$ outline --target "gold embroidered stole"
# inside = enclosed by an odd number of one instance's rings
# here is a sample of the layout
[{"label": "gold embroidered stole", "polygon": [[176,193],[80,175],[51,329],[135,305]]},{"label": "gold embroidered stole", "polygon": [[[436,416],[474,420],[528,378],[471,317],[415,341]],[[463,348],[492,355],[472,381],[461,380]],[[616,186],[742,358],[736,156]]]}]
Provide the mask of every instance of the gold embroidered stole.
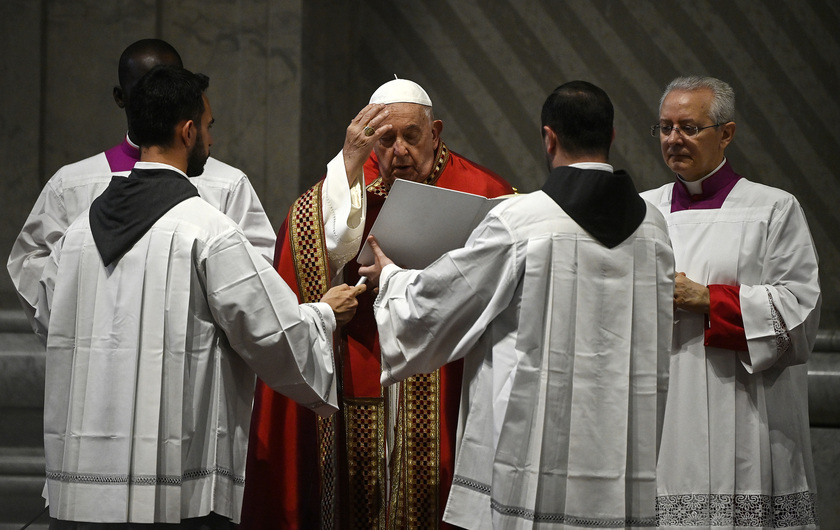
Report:
[{"label": "gold embroidered stole", "polygon": [[[292,206],[289,217],[289,235],[291,254],[295,269],[295,274],[301,301],[305,303],[318,302],[326,291],[330,288],[330,272],[323,227],[321,204],[321,192],[323,180],[299,197]],[[338,489],[338,446],[336,432],[336,414],[326,418],[318,416],[317,423],[319,454],[318,466],[321,489],[321,528],[328,529],[334,527],[337,513],[336,504]],[[336,376],[339,380],[339,389],[342,373],[340,365],[341,355],[336,355]]]},{"label": "gold embroidered stole", "polygon": [[[355,398],[343,396],[341,381],[344,372],[339,365],[344,353],[336,352],[336,371],[339,378],[339,405],[342,411],[328,418],[318,418],[319,476],[321,487],[321,528],[380,529],[435,529],[439,527],[440,391],[440,371],[412,377],[379,393],[381,397]],[[289,217],[289,238],[299,293],[303,302],[317,302],[330,287],[330,276],[321,209],[322,181],[302,195],[293,205]],[[390,494],[387,500],[386,438],[389,409],[386,398],[389,391],[397,393],[394,443],[390,464]],[[451,156],[442,141],[434,169],[424,183],[435,186]],[[386,198],[390,187],[378,178],[365,188],[369,192]]]}]

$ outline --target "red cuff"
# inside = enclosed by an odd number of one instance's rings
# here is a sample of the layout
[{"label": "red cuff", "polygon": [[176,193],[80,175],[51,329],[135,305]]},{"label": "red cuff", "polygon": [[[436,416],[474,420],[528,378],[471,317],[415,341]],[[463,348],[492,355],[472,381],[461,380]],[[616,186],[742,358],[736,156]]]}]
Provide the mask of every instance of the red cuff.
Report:
[{"label": "red cuff", "polygon": [[739,294],[740,288],[736,286],[722,285],[709,285],[710,302],[709,315],[704,344],[707,346],[742,351],[748,350],[741,312]]}]

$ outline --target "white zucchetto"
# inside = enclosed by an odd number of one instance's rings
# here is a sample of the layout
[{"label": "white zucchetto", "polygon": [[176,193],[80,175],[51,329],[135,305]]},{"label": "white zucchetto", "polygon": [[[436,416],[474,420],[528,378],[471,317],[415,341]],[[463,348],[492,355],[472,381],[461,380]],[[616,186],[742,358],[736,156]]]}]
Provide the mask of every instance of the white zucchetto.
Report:
[{"label": "white zucchetto", "polygon": [[432,103],[426,91],[419,85],[412,81],[404,79],[396,79],[387,82],[379,87],[372,95],[369,102],[371,104],[412,103],[419,104],[425,106],[432,107]]}]

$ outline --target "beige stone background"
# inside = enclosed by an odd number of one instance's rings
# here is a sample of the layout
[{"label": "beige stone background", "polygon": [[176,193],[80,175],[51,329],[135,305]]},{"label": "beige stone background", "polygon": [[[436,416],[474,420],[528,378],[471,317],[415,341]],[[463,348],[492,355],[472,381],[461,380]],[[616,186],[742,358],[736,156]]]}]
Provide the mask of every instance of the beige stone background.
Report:
[{"label": "beige stone background", "polygon": [[[341,147],[345,127],[377,86],[395,75],[417,81],[427,89],[445,126],[443,136],[449,147],[502,174],[523,192],[539,188],[546,174],[539,140],[539,111],[546,94],[565,80],[586,79],[606,89],[616,106],[616,141],[611,155],[614,166],[629,169],[641,191],[671,180],[648,128],[656,120],[659,95],[669,79],[681,74],[710,74],[729,81],[737,91],[737,137],[728,152],[736,170],[749,178],[793,192],[804,206],[821,259],[821,278],[824,294],[822,328],[827,334],[840,327],[838,168],[840,164],[840,3],[833,0],[542,0],[437,0],[406,2],[389,0],[1,0],[0,7],[0,206],[0,255],[4,258],[45,181],[61,166],[99,152],[119,142],[125,130],[124,116],[111,99],[119,54],[129,43],[144,37],[163,37],[179,50],[187,67],[211,76],[210,97],[216,118],[214,156],[247,171],[276,229],[293,199],[320,176],[327,162]],[[838,435],[835,429],[815,429],[815,448],[824,482],[821,487],[823,517],[840,525]],[[18,304],[6,274],[0,274],[0,309],[15,310]]]}]

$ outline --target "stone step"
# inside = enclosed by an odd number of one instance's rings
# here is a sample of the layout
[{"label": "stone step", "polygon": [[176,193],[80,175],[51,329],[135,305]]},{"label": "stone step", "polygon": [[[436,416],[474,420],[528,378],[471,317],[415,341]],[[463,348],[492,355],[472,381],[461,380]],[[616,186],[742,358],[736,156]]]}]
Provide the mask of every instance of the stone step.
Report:
[{"label": "stone step", "polygon": [[36,475],[41,478],[43,478],[45,466],[45,459],[43,447],[6,447],[0,449],[0,475]]},{"label": "stone step", "polygon": [[19,309],[12,310],[4,309],[0,311],[0,333],[32,333],[32,329],[23,311]]},{"label": "stone step", "polygon": [[19,530],[27,523],[37,518],[36,522],[27,528],[34,530],[42,530],[48,528],[48,513],[43,513],[44,505],[44,500],[41,496],[44,484],[45,466],[43,449],[26,447],[22,448],[8,448],[0,448],[0,530]]},{"label": "stone step", "polygon": [[46,363],[45,349],[31,330],[22,312],[0,311],[0,373],[0,447],[41,447],[43,443],[43,426],[44,382]]}]

